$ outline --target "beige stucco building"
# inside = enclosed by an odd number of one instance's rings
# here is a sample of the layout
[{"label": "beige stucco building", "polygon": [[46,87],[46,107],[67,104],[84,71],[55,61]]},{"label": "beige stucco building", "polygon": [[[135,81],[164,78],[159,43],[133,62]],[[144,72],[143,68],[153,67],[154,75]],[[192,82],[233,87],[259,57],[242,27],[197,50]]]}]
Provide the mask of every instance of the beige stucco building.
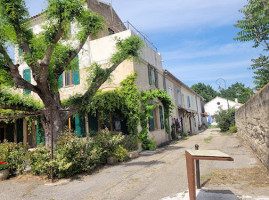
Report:
[{"label": "beige stucco building", "polygon": [[[130,24],[126,27],[109,4],[98,1],[90,5],[93,10],[98,12],[107,19],[106,27],[107,31],[104,31],[100,34],[98,39],[87,41],[78,55],[78,72],[68,71],[70,72],[64,72],[60,78],[61,83],[60,93],[61,99],[66,99],[76,94],[83,94],[87,88],[87,68],[96,63],[104,67],[110,66],[109,60],[116,51],[116,38],[124,39],[133,36],[141,36],[146,43],[140,53],[140,61],[131,60],[127,60],[120,64],[112,74],[111,79],[103,84],[101,88],[103,91],[112,90],[120,86],[120,83],[130,75],[136,73],[138,74],[136,84],[140,91],[160,89],[167,91],[176,106],[169,121],[170,126],[174,123],[181,123],[180,131],[186,131],[192,133],[197,133],[201,124],[199,117],[201,110],[201,104],[202,98],[170,73],[162,67],[162,56],[157,51],[156,47],[150,42],[148,38],[135,29]],[[150,127],[149,132],[150,138],[155,141],[157,145],[167,142],[171,139],[170,135],[166,133],[164,128],[161,124],[160,117],[164,114],[154,110],[154,125]],[[98,131],[100,127],[95,116],[86,115],[81,118],[73,118],[74,129],[83,136],[92,131]],[[34,84],[34,81],[29,68],[22,59],[20,49],[16,47],[15,54],[15,62],[20,64],[20,72],[23,77]],[[34,35],[42,31],[41,25],[45,23],[42,15],[32,16],[32,28]],[[72,35],[76,33],[77,29],[75,24],[71,24],[69,40],[63,42],[72,44],[76,44],[76,40],[72,39]],[[27,133],[27,124],[25,120],[23,122],[23,143],[30,143]],[[32,135],[32,141],[34,147],[37,143],[37,135]],[[33,96],[38,99],[38,96],[32,93]],[[161,107],[162,103],[156,100]]]},{"label": "beige stucco building", "polygon": [[169,120],[170,124],[175,124],[177,132],[187,132],[191,134],[198,133],[201,128],[202,124],[203,103],[203,98],[186,85],[167,70],[164,70],[164,78],[165,78],[164,82],[166,85],[165,89],[170,96],[173,102],[176,107],[173,111],[173,113]]}]

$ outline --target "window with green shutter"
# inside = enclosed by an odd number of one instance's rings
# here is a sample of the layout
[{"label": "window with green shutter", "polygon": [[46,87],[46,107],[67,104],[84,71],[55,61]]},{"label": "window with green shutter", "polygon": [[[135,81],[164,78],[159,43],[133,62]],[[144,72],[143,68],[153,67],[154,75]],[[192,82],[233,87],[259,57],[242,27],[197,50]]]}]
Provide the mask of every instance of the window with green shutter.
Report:
[{"label": "window with green shutter", "polygon": [[85,116],[83,115],[76,115],[75,118],[75,129],[77,133],[78,136],[80,137],[84,137],[86,136],[85,125]]},{"label": "window with green shutter", "polygon": [[149,64],[148,67],[148,75],[149,81],[149,85],[152,85],[152,73],[151,75],[152,68]]},{"label": "window with green shutter", "polygon": [[77,59],[75,68],[72,70],[72,74],[73,78],[72,76],[73,82],[73,84],[77,85],[80,84],[80,80],[79,65],[79,59],[78,54],[76,57]]},{"label": "window with green shutter", "polygon": [[154,114],[154,110],[152,110],[151,117],[148,118],[149,124],[149,131],[154,131],[155,129],[155,123]]},{"label": "window with green shutter", "polygon": [[61,88],[63,87],[63,75],[61,75],[58,80],[58,87]]},{"label": "window with green shutter", "polygon": [[[29,69],[25,69],[23,72],[23,76],[24,80],[25,80],[30,83],[31,81],[31,70]],[[25,95],[26,94],[30,94],[32,92],[29,90],[24,90]]]},{"label": "window with green shutter", "polygon": [[[65,74],[64,82],[65,84],[64,83],[65,86],[76,85],[80,84],[80,78],[79,65],[79,61],[78,54],[76,57],[77,61],[76,61],[74,69],[66,71]],[[59,82],[59,86],[60,88],[60,84]]]},{"label": "window with green shutter", "polygon": [[154,69],[155,83],[156,88],[158,88],[158,73],[156,69]]},{"label": "window with green shutter", "polygon": [[160,104],[159,107],[159,111],[160,119],[161,129],[164,129],[164,119],[163,112],[163,108]]}]

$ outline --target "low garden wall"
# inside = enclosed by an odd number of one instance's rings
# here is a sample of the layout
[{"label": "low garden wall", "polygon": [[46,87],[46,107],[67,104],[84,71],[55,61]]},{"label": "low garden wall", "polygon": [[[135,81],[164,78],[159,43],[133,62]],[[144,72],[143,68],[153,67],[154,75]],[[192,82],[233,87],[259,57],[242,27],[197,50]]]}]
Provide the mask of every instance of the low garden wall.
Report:
[{"label": "low garden wall", "polygon": [[238,135],[244,139],[248,143],[262,163],[269,169],[269,82],[266,86],[257,93],[246,103],[237,110],[235,114],[236,125],[238,129]]}]

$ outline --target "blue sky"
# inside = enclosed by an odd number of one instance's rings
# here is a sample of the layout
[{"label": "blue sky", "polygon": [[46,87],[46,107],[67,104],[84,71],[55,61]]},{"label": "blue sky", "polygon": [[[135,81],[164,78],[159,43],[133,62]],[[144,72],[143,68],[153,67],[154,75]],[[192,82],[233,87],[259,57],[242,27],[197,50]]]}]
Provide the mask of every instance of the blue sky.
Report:
[{"label": "blue sky", "polygon": [[[112,5],[122,20],[125,21],[129,20],[137,29],[149,36],[163,57],[163,67],[167,69],[189,86],[199,82],[209,84],[217,90],[216,79],[221,78],[225,79],[228,86],[238,81],[243,83],[247,86],[253,87],[253,72],[247,68],[250,67],[252,58],[257,58],[260,53],[263,53],[262,49],[252,48],[252,43],[243,43],[232,40],[238,31],[233,25],[243,16],[237,11],[244,6],[247,2],[246,0],[184,0],[171,0],[167,1],[161,0],[113,0]],[[27,3],[31,16],[40,13],[45,7],[45,1],[41,0],[28,0]],[[106,0],[107,3],[112,1]]]}]

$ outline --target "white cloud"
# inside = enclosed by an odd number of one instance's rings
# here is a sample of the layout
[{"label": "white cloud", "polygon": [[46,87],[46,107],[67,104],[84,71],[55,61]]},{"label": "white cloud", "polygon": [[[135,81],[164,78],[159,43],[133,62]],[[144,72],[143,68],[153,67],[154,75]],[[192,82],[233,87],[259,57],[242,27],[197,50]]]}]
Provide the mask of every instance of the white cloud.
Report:
[{"label": "white cloud", "polygon": [[171,0],[167,1],[161,0],[113,0],[113,6],[123,20],[129,20],[144,31],[165,31],[165,32],[177,30],[187,30],[191,27],[195,27],[197,28],[207,26],[212,27],[210,26],[216,27],[229,24],[234,24],[241,14],[237,11],[247,2],[244,0],[199,0]]},{"label": "white cloud", "polygon": [[[186,64],[179,64],[174,67],[168,67],[169,70],[174,73],[180,73],[187,72],[185,73],[195,74],[196,76],[200,76],[202,72],[203,73],[209,73],[217,71],[224,70],[240,69],[246,69],[251,65],[251,61],[245,60],[240,60],[242,61],[228,62],[217,62],[207,63],[202,63],[190,64],[192,63]],[[201,73],[197,73],[198,70]],[[194,73],[189,73],[191,72],[196,72]]]},{"label": "white cloud", "polygon": [[164,59],[169,61],[173,60],[184,59],[193,59],[206,57],[217,56],[226,56],[245,55],[243,56],[250,55],[252,56],[259,53],[259,49],[256,49],[252,48],[252,44],[250,43],[230,43],[219,45],[209,44],[211,43],[201,45],[200,43],[196,44],[194,43],[189,45],[189,44],[179,47],[177,50],[164,52],[163,55],[162,53]]}]

